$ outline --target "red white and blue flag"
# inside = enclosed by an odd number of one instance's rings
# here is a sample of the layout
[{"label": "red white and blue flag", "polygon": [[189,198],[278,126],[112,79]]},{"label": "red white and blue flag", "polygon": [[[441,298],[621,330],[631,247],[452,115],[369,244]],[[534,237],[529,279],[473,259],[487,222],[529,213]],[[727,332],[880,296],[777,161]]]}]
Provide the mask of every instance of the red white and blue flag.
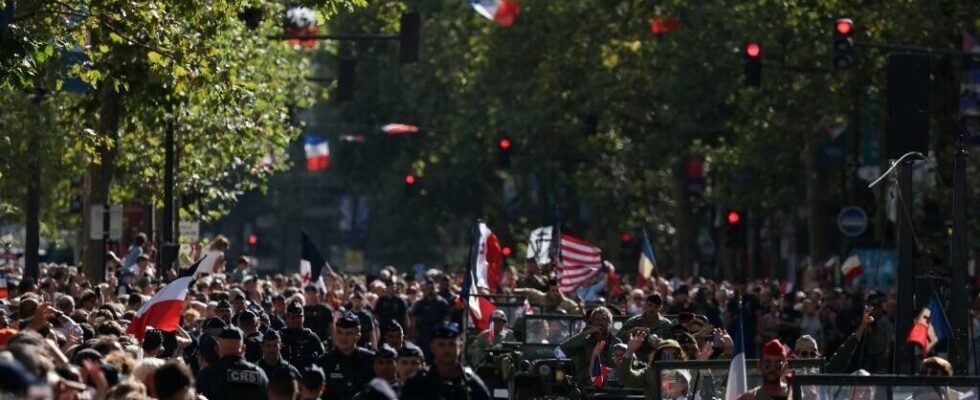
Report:
[{"label": "red white and blue flag", "polygon": [[595,245],[567,234],[561,234],[560,261],[557,271],[561,292],[570,293],[583,284],[590,281],[602,268],[601,250]]},{"label": "red white and blue flag", "polygon": [[948,335],[949,328],[946,322],[941,304],[934,296],[927,305],[921,311],[907,337],[907,342],[918,345],[922,351],[924,358],[929,352],[937,343]]},{"label": "red white and blue flag", "polygon": [[9,296],[6,277],[4,271],[0,270],[0,298],[8,298]]},{"label": "red white and blue flag", "polygon": [[503,260],[499,243],[496,237],[484,222],[478,222],[474,229],[472,246],[470,252],[470,258],[462,290],[461,297],[467,304],[475,326],[481,332],[489,327],[491,314],[496,308],[487,298],[478,296],[480,287],[486,289],[492,294],[498,287],[501,275]]},{"label": "red white and blue flag", "polygon": [[392,124],[387,124],[381,127],[381,130],[388,136],[394,136],[406,134],[414,134],[419,132],[419,128],[417,126],[405,124],[397,123],[390,123]]},{"label": "red white and blue flag", "polygon": [[656,271],[657,270],[655,252],[645,229],[643,232],[643,241],[641,255],[638,266],[637,282],[637,286],[642,288],[647,284]]},{"label": "red white and blue flag", "polygon": [[511,26],[520,10],[520,7],[516,1],[512,0],[470,0],[471,6],[482,16],[502,26]]},{"label": "red white and blue flag", "polygon": [[304,148],[306,156],[306,167],[308,171],[317,171],[329,168],[330,164],[330,154],[329,145],[325,137],[314,135],[304,135]]},{"label": "red white and blue flag", "polygon": [[152,327],[165,332],[173,332],[179,328],[181,313],[190,285],[197,270],[202,261],[208,258],[207,254],[187,269],[181,270],[178,277],[155,293],[151,298],[139,308],[135,316],[127,328],[126,333],[131,334],[142,340],[148,327]]},{"label": "red white and blue flag", "polygon": [[602,388],[608,378],[609,374],[609,368],[603,365],[600,358],[600,353],[595,353],[593,357],[591,369],[591,373],[592,383],[598,388]]}]

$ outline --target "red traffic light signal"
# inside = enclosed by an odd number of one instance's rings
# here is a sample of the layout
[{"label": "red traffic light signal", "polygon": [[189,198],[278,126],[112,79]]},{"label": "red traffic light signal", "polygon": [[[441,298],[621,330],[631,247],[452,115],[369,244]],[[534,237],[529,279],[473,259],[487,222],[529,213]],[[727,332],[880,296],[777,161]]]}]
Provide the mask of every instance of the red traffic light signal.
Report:
[{"label": "red traffic light signal", "polygon": [[505,257],[510,257],[513,252],[512,248],[508,246],[503,246],[501,249],[501,254]]},{"label": "red traffic light signal", "polygon": [[498,141],[498,145],[501,150],[504,151],[509,151],[512,145],[512,144],[511,140],[507,137],[503,137]]},{"label": "red traffic light signal", "polygon": [[404,180],[405,184],[408,185],[413,185],[417,182],[417,177],[415,175],[411,174],[406,174]]},{"label": "red traffic light signal", "polygon": [[257,235],[253,234],[250,234],[247,238],[247,244],[250,246],[255,246],[259,243],[259,239]]},{"label": "red traffic light signal", "polygon": [[629,232],[622,232],[620,239],[622,243],[629,243],[633,241],[633,237],[631,233]]},{"label": "red traffic light signal", "polygon": [[849,35],[853,29],[853,21],[850,19],[843,18],[837,20],[835,24],[836,33],[839,35]]},{"label": "red traffic light signal", "polygon": [[760,58],[761,54],[762,48],[760,44],[755,42],[748,42],[745,46],[745,54],[748,58],[755,59]]},{"label": "red traffic light signal", "polygon": [[735,225],[739,224],[742,218],[741,214],[737,211],[733,210],[731,210],[727,213],[726,218],[726,220],[729,225]]}]

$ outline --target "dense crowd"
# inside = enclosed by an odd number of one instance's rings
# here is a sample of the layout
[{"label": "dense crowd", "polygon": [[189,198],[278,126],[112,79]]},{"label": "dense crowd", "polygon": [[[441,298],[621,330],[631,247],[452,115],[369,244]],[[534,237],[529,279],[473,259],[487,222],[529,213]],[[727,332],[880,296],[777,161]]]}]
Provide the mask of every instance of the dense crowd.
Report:
[{"label": "dense crowd", "polygon": [[[473,321],[464,318],[467,303],[460,298],[465,269],[433,269],[420,276],[389,266],[369,275],[324,274],[322,287],[295,274],[256,275],[246,257],[195,279],[182,306],[180,329],[165,332],[149,326],[141,339],[126,333],[128,324],[153,294],[178,276],[176,270],[157,271],[145,239],[140,237],[122,259],[108,253],[104,281],[94,281],[70,265],[41,265],[39,280],[26,278],[18,265],[5,265],[9,298],[0,301],[0,391],[13,398],[178,399],[259,399],[490,398],[487,390],[470,368],[492,361],[487,355],[503,342],[549,336],[546,325],[524,324],[502,312],[493,313],[491,326],[463,344],[463,328],[473,329]],[[731,358],[737,339],[742,339],[748,359],[824,358],[829,372],[890,372],[895,294],[814,282],[796,291],[767,280],[716,281],[697,277],[683,278],[666,274],[637,285],[632,278],[603,270],[573,293],[562,293],[552,268],[529,263],[503,270],[497,294],[523,297],[536,313],[584,316],[585,328],[556,344],[557,351],[575,363],[575,382],[584,389],[594,385],[588,365],[596,355],[611,368],[610,386],[643,387],[660,384],[661,377],[647,373],[652,360]],[[774,361],[764,366],[775,368],[776,392],[786,364]],[[227,242],[219,237],[208,251],[223,254]],[[688,383],[694,378],[689,371],[678,371],[675,381]],[[631,316],[615,332],[611,327],[615,316]],[[938,370],[949,365],[940,359],[930,361]]]}]

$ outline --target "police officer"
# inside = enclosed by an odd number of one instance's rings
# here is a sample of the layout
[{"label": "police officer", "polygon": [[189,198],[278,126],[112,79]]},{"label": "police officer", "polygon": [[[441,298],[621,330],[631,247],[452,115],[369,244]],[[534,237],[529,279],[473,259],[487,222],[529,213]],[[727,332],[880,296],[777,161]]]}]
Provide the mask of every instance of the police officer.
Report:
[{"label": "police officer", "polygon": [[281,353],[282,346],[279,333],[275,331],[270,331],[263,335],[262,351],[262,355],[257,364],[266,374],[271,379],[275,370],[280,369],[284,369],[288,370],[296,376],[300,375],[297,369],[282,358]]},{"label": "police officer", "polygon": [[258,361],[262,355],[262,344],[263,334],[258,331],[258,323],[256,315],[251,311],[246,309],[239,313],[236,318],[239,327],[243,332],[245,336],[245,357],[247,361],[254,363]]},{"label": "police officer", "polygon": [[[383,379],[392,390],[396,393],[400,387],[400,382],[397,377],[396,370],[396,362],[397,352],[391,347],[383,344],[375,353],[374,357],[373,368],[376,379]],[[352,400],[363,400],[372,398],[372,389],[369,384],[355,396]]]},{"label": "police officer", "polygon": [[282,355],[288,362],[298,369],[302,369],[313,363],[324,354],[324,349],[319,337],[313,331],[303,326],[304,320],[304,308],[297,302],[293,302],[287,308],[287,327],[280,332],[282,344]]},{"label": "police officer", "polygon": [[349,400],[363,388],[374,376],[373,366],[374,360],[374,355],[371,351],[356,346],[361,334],[359,317],[349,312],[343,315],[337,322],[332,337],[335,348],[322,357],[317,363],[324,371],[327,376],[325,399]]},{"label": "police officer", "polygon": [[218,362],[206,368],[200,372],[197,381],[197,390],[208,398],[219,399],[252,400],[265,400],[268,383],[267,377],[263,370],[254,364],[248,362],[243,358],[244,348],[244,334],[237,327],[227,327],[218,336],[218,352],[221,358]]},{"label": "police officer", "polygon": [[405,400],[490,400],[490,393],[480,378],[471,369],[462,367],[459,359],[463,346],[459,333],[458,325],[454,323],[444,323],[436,331],[431,344],[431,348],[434,358],[434,365],[412,377],[403,385],[400,399]]}]

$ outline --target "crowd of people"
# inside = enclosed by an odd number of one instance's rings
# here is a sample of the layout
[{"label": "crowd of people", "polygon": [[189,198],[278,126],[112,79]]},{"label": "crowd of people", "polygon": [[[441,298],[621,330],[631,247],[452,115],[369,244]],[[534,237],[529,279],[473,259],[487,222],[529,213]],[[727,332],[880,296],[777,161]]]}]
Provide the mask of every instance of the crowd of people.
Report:
[{"label": "crowd of people", "polygon": [[[502,312],[494,312],[489,330],[473,333],[466,344],[461,331],[474,323],[464,316],[468,307],[460,297],[465,269],[433,269],[420,276],[389,266],[367,275],[324,274],[322,285],[295,274],[257,275],[247,257],[194,280],[181,307],[181,327],[171,332],[148,327],[139,340],[126,329],[144,303],[179,274],[174,269],[157,270],[141,236],[123,258],[108,253],[104,280],[95,280],[69,265],[42,265],[38,280],[25,277],[19,266],[6,264],[8,298],[0,300],[0,391],[11,398],[104,399],[490,399],[490,392],[472,369],[492,360],[485,356],[503,342],[540,334],[534,326],[521,326]],[[503,272],[497,294],[523,297],[539,313],[584,316],[585,328],[555,345],[575,366],[574,382],[583,389],[594,387],[589,365],[596,355],[610,368],[609,385],[640,388],[660,387],[662,380],[649,365],[655,360],[727,359],[733,356],[735,340],[742,340],[747,358],[759,358],[764,383],[743,398],[770,398],[787,393],[784,377],[787,358],[822,358],[828,372],[890,373],[895,291],[876,292],[857,287],[815,286],[796,291],[765,280],[716,281],[697,277],[663,275],[638,285],[629,277],[600,273],[576,291],[563,294],[551,268],[528,262],[520,268],[508,267]],[[690,385],[697,371],[678,371],[671,379],[675,388]],[[952,372],[945,360],[935,358],[922,365],[929,371]],[[219,237],[208,251],[223,254],[227,241]],[[630,316],[618,330],[612,330],[613,316]]]}]

